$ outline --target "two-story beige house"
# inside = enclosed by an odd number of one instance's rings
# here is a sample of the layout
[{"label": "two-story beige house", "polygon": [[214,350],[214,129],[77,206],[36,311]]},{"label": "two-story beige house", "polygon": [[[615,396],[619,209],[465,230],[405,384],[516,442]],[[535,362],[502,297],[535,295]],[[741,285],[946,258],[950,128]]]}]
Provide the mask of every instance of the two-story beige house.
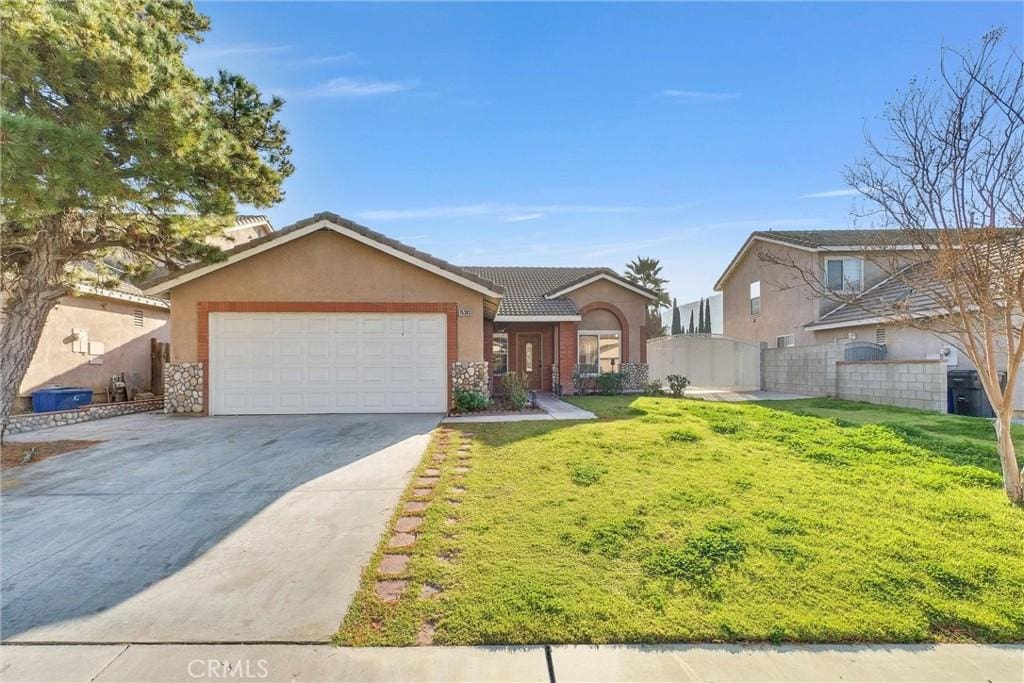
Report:
[{"label": "two-story beige house", "polygon": [[889,276],[864,256],[865,245],[878,244],[878,230],[807,230],[803,231],[758,231],[751,234],[715,284],[715,290],[723,294],[723,332],[725,336],[777,347],[810,345],[833,340],[834,335],[824,334],[822,329],[809,326],[839,305],[826,297],[820,296],[788,266],[764,260],[761,255],[767,251],[780,261],[789,260],[805,272],[818,272],[830,288],[847,293],[867,291]]},{"label": "two-story beige house", "polygon": [[[864,301],[864,305],[841,304],[814,291],[787,263],[797,264],[805,272],[817,272],[826,287],[848,294],[862,293],[862,297],[895,297],[903,284],[865,256],[868,247],[885,242],[877,230],[804,230],[800,231],[756,231],[749,236],[715,284],[714,289],[723,295],[724,336],[777,348],[822,344],[837,341],[866,341],[886,345],[886,359],[897,360],[946,359],[950,369],[971,369],[970,363],[951,344],[925,331],[890,324],[866,312],[879,307]],[[1024,411],[1024,373],[1020,373],[1016,402],[1019,410]],[[892,245],[897,254],[899,245]]]}]

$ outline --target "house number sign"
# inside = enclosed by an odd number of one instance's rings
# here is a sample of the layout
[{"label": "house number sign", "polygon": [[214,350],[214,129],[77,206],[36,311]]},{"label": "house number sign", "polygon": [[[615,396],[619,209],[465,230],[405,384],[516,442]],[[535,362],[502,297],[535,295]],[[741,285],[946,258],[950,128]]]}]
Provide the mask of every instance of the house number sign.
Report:
[{"label": "house number sign", "polygon": [[472,314],[472,309],[468,308],[458,308],[458,317],[470,317]]}]

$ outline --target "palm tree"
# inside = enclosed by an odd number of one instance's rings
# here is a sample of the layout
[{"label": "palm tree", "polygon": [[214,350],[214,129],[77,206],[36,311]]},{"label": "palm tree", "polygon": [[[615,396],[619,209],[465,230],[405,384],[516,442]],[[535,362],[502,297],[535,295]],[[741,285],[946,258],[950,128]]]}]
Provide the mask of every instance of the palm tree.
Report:
[{"label": "palm tree", "polygon": [[662,268],[658,259],[639,256],[627,264],[625,275],[626,279],[649,290],[657,295],[658,299],[648,305],[648,338],[664,336],[668,331],[662,321],[659,309],[668,307],[672,304],[669,295],[665,288],[668,280],[660,276]]}]

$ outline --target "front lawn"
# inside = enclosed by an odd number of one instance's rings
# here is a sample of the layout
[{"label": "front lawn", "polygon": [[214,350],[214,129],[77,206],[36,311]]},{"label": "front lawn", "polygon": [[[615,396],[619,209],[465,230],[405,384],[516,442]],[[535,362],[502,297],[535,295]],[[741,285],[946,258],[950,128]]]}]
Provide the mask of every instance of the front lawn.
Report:
[{"label": "front lawn", "polygon": [[[590,397],[574,401],[603,419],[587,423],[541,422],[458,425],[471,433],[472,449],[460,460],[456,428],[450,445],[434,443],[420,467],[440,470],[433,489],[408,490],[405,500],[430,500],[412,545],[399,551],[388,547],[390,530],[364,574],[364,581],[337,637],[338,642],[356,645],[412,645],[428,623],[436,644],[658,641],[1024,641],[1024,511],[1010,508],[1002,491],[994,445],[982,432],[990,423],[921,413],[815,400],[762,405],[714,403],[666,398]],[[377,597],[378,566],[383,556],[397,552],[410,556],[398,575],[401,598],[388,604]]]}]

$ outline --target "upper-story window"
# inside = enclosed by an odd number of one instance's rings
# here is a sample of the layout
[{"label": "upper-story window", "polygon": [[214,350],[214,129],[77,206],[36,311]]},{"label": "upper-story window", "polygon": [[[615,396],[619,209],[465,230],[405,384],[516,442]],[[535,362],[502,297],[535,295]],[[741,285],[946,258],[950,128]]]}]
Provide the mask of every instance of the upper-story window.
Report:
[{"label": "upper-story window", "polygon": [[855,292],[863,290],[863,263],[860,258],[850,257],[825,258],[825,272],[826,286],[830,292]]},{"label": "upper-story window", "polygon": [[760,288],[761,284],[760,281],[755,281],[750,284],[750,315],[757,315],[761,313],[761,293]]}]

